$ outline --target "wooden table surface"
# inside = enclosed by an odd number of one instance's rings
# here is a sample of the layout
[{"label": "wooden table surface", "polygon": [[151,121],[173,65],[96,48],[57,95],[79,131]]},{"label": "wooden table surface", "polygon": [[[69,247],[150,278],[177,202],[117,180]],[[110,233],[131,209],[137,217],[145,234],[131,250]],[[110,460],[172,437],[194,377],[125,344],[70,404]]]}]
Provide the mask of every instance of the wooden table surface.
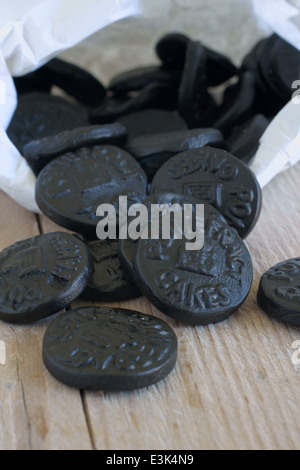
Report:
[{"label": "wooden table surface", "polygon": [[[230,449],[300,449],[300,369],[292,364],[293,342],[300,339],[300,329],[270,320],[259,308],[255,300],[260,276],[269,268],[278,262],[300,255],[300,184],[300,165],[274,179],[264,191],[264,203],[261,218],[247,241],[253,260],[255,273],[252,291],[244,306],[225,323],[207,327],[185,327],[165,318],[176,331],[179,341],[179,356],[177,366],[168,378],[157,385],[133,393],[88,393],[68,388],[52,378],[43,365],[41,351],[43,334],[51,319],[26,327],[0,323],[0,449],[64,449],[134,450],[139,449],[164,450]],[[58,227],[44,217],[37,217],[21,208],[4,194],[0,196],[0,249],[4,248],[16,241],[44,232],[55,231]],[[119,305],[163,317],[147,300],[141,299]]]}]

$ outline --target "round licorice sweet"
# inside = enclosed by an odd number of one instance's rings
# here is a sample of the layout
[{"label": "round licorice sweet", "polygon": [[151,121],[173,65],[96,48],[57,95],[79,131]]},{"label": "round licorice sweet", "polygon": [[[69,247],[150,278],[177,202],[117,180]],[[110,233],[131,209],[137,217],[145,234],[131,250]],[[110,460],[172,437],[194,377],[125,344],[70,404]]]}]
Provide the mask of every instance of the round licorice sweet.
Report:
[{"label": "round licorice sweet", "polygon": [[2,251],[0,255],[0,319],[7,322],[25,324],[40,320],[60,311],[81,295],[91,279],[93,268],[92,258],[86,245],[75,236],[65,233],[56,232],[37,236],[23,241],[18,242]]},{"label": "round licorice sweet", "polygon": [[140,136],[134,139],[130,139],[126,146],[127,150],[140,162],[147,175],[150,182],[156,173],[166,161],[167,161],[173,156],[186,150],[200,148],[207,146],[211,146],[225,148],[225,144],[223,136],[219,130],[206,128],[208,129],[197,129],[165,133],[161,134],[153,135]]},{"label": "round licorice sweet", "polygon": [[[156,45],[156,51],[158,56],[167,68],[178,70],[182,70],[185,65],[185,61],[188,47],[191,40],[186,36],[180,33],[170,33],[163,37]],[[208,86],[213,87],[217,86],[227,81],[234,76],[238,74],[238,69],[228,57],[220,53],[205,46],[203,46],[206,52],[207,56],[206,70]]]},{"label": "round licorice sweet", "polygon": [[174,72],[160,66],[150,66],[148,67],[142,67],[122,73],[111,80],[109,87],[110,91],[122,95],[135,91],[139,91],[152,84],[153,83],[159,83],[171,86],[178,87],[180,82],[181,74],[180,72]]},{"label": "round licorice sweet", "polygon": [[82,296],[83,298],[96,301],[109,302],[128,301],[140,297],[141,293],[136,286],[128,277],[120,265],[120,261],[118,253],[118,241],[110,240],[97,240],[88,243],[88,247],[93,258],[94,264],[94,273],[90,283],[83,293]]},{"label": "round licorice sweet", "polygon": [[298,326],[300,326],[300,258],[296,258],[282,262],[273,267],[262,276],[258,292],[258,302],[261,308],[272,318]]},{"label": "round licorice sweet", "polygon": [[152,83],[143,89],[140,93],[133,97],[108,97],[106,101],[100,106],[92,110],[89,115],[89,118],[92,123],[104,124],[116,121],[122,116],[145,109],[151,109],[155,108],[165,110],[173,111],[177,109],[178,93],[177,87],[173,87],[162,83]]},{"label": "round licorice sweet", "polygon": [[17,108],[7,131],[9,137],[17,148],[22,152],[23,146],[33,140],[54,135],[60,132],[88,125],[88,118],[86,110],[82,107],[73,104],[61,98],[44,93],[31,93],[20,97]]},{"label": "round licorice sweet", "polygon": [[256,82],[254,74],[250,72],[244,72],[240,77],[239,82],[230,89],[228,100],[225,95],[225,98],[223,105],[220,108],[218,117],[212,126],[213,127],[222,131],[227,136],[233,128],[238,124],[250,118],[253,114],[253,110],[256,94]]},{"label": "round licorice sweet", "polygon": [[44,214],[59,225],[82,234],[89,238],[96,239],[96,226],[100,219],[96,217],[97,208],[103,204],[113,204],[117,210],[120,196],[127,196],[129,206],[140,202],[145,198],[147,189],[147,180],[145,174],[136,160],[126,152],[114,146],[95,146],[97,147],[82,148],[74,152],[66,154],[56,159],[44,168],[37,179],[36,188],[36,200],[39,207]]},{"label": "round licorice sweet", "polygon": [[137,137],[128,141],[127,146],[128,151],[138,160],[142,161],[145,158],[158,156],[165,157],[163,156],[170,157],[187,150],[202,148],[206,146],[214,146],[218,147],[225,144],[223,136],[220,131],[210,128],[200,128],[202,129],[197,129],[181,131],[176,131],[154,135],[154,134]]},{"label": "round licorice sweet", "polygon": [[224,321],[243,304],[249,294],[253,277],[253,270],[251,258],[247,248],[234,229],[230,228],[223,217],[212,207],[205,205],[204,236],[204,245],[202,249],[189,251],[186,246],[187,239],[178,240],[173,236],[168,240],[143,239],[139,241],[136,251],[134,262],[135,273],[138,286],[147,298],[163,313],[180,322],[193,325],[206,325]]},{"label": "round licorice sweet", "polygon": [[152,316],[133,311],[119,309],[90,307],[76,309],[61,315],[54,320],[46,332],[43,342],[43,358],[46,368],[56,379],[69,386],[83,389],[109,391],[129,391],[153,385],[166,377],[173,369],[176,363],[178,346],[175,333],[165,322]]},{"label": "round licorice sweet", "polygon": [[207,52],[200,42],[190,41],[187,49],[185,66],[179,91],[178,109],[181,115],[185,120],[190,128],[208,127],[210,123],[210,116],[214,103],[212,97],[208,94],[207,89],[208,86],[206,73],[207,61]]},{"label": "round licorice sweet", "polygon": [[106,90],[102,83],[87,71],[75,65],[57,58],[55,58],[49,62],[36,72],[45,82],[51,83],[51,85],[55,85],[63,90],[67,93],[72,96],[85,105],[93,107],[98,106],[103,102],[106,96]]},{"label": "round licorice sweet", "polygon": [[224,216],[230,225],[237,230],[242,239],[248,236],[254,227],[261,212],[262,198],[262,192],[254,173],[241,161],[224,150],[208,147],[201,149],[187,151],[172,158],[158,171],[153,180],[151,190],[153,194],[164,192],[171,192],[197,198],[199,200],[212,205]]},{"label": "round licorice sweet", "polygon": [[255,116],[246,122],[241,126],[235,127],[227,140],[226,140],[230,153],[232,154],[246,163],[249,163],[255,155],[259,147],[260,140],[270,123],[270,120],[260,114]]},{"label": "round licorice sweet", "polygon": [[129,114],[118,119],[118,122],[125,127],[128,135],[128,139],[132,139],[143,135],[156,134],[187,130],[187,126],[185,122],[181,117],[177,111],[173,111],[173,112],[156,109],[148,109]]},{"label": "round licorice sweet", "polygon": [[156,53],[163,63],[167,67],[174,70],[181,70],[184,68],[187,48],[190,41],[190,38],[183,34],[179,33],[169,33],[161,38],[158,42],[156,46]]},{"label": "round licorice sweet", "polygon": [[90,126],[62,132],[56,135],[42,138],[34,140],[25,145],[22,153],[33,170],[37,174],[49,163],[55,158],[68,152],[76,150],[82,147],[99,145],[104,144],[111,144],[113,145],[124,144],[127,138],[127,134],[126,129],[120,124],[117,123],[99,126]]}]

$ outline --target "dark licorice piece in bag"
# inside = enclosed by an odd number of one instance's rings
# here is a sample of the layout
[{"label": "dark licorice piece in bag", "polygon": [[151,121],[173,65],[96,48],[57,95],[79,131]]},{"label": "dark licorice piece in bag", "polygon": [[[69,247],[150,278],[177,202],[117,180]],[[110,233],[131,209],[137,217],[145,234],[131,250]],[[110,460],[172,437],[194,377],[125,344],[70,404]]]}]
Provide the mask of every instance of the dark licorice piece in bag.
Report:
[{"label": "dark licorice piece in bag", "polygon": [[91,126],[62,132],[56,135],[39,139],[32,141],[25,145],[22,152],[24,156],[33,170],[37,174],[49,163],[55,158],[68,152],[76,150],[82,147],[86,147],[104,144],[121,145],[125,143],[127,138],[126,129],[120,124],[115,123],[101,126]]},{"label": "dark licorice piece in bag", "polygon": [[[171,33],[160,39],[156,46],[156,51],[158,56],[166,67],[176,70],[183,70],[185,63],[187,50],[191,39],[180,33]],[[206,67],[207,82],[208,86],[213,87],[217,86],[227,81],[234,76],[238,74],[238,69],[228,57],[221,53],[211,49],[207,46],[203,45],[207,55],[207,69]]]},{"label": "dark licorice piece in bag", "polygon": [[183,70],[185,64],[186,54],[187,48],[190,41],[190,38],[183,34],[179,33],[169,33],[161,38],[156,45],[156,52],[158,56],[165,66],[173,70]]},{"label": "dark licorice piece in bag", "polygon": [[178,108],[181,115],[185,120],[190,128],[210,127],[212,117],[216,107],[213,99],[207,91],[208,86],[206,73],[207,65],[207,54],[205,49],[199,42],[191,41],[188,46],[185,63],[179,94]]},{"label": "dark licorice piece in bag", "polygon": [[240,159],[245,163],[249,163],[255,155],[259,147],[260,140],[270,123],[269,119],[262,115],[256,115],[241,126],[237,126],[232,132],[226,141],[230,152],[235,156]]},{"label": "dark licorice piece in bag", "polygon": [[145,109],[157,108],[158,109],[173,111],[177,109],[178,92],[175,88],[162,84],[153,83],[141,91],[137,96],[133,97],[112,98],[110,97],[98,108],[91,111],[89,116],[92,123],[104,124],[116,121],[122,116]]},{"label": "dark licorice piece in bag", "polygon": [[238,83],[231,87],[228,98],[225,94],[224,102],[219,111],[218,117],[211,127],[213,127],[220,130],[226,136],[238,124],[251,117],[255,103],[256,91],[256,85],[255,76],[250,72],[246,72],[241,75]]},{"label": "dark licorice piece in bag", "polygon": [[167,85],[175,88],[179,86],[181,77],[181,72],[172,71],[160,66],[151,66],[147,67],[142,67],[125,72],[113,78],[109,85],[109,90],[118,95],[123,95],[135,91],[139,91],[152,84],[153,83],[158,83]]},{"label": "dark licorice piece in bag", "polygon": [[142,165],[150,181],[158,169],[168,160],[173,156],[186,150],[201,148],[207,146],[211,146],[224,148],[226,145],[223,136],[220,131],[213,129],[195,129],[191,130],[172,132],[162,134],[141,136],[128,141],[126,148]]},{"label": "dark licorice piece in bag", "polygon": [[285,100],[289,101],[291,97],[291,89],[292,85],[295,80],[300,80],[300,51],[279,37],[277,37],[277,40],[274,46],[271,57],[273,73],[273,82],[279,95]]},{"label": "dark licorice piece in bag", "polygon": [[126,128],[129,140],[140,136],[152,134],[159,134],[167,132],[187,130],[187,125],[177,111],[167,111],[156,109],[147,109],[120,117],[117,121]]},{"label": "dark licorice piece in bag", "polygon": [[23,146],[33,140],[58,134],[60,132],[88,125],[88,118],[86,110],[82,107],[78,106],[58,97],[43,93],[25,94],[19,98],[18,105],[7,131],[9,137],[22,154]]},{"label": "dark licorice piece in bag", "polygon": [[56,86],[63,90],[68,94],[75,98],[80,102],[87,106],[94,107],[99,106],[104,100],[106,96],[106,89],[99,80],[95,78],[92,74],[78,66],[57,58],[50,61],[42,67],[34,72],[23,77],[14,79],[20,94],[24,93],[28,91],[50,91],[52,86]]}]

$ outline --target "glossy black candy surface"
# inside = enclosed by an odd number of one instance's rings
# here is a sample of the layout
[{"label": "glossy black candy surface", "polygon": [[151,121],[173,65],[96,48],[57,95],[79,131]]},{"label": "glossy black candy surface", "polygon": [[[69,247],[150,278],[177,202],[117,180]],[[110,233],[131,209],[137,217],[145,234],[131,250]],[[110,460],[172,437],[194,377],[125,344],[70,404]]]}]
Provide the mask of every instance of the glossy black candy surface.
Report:
[{"label": "glossy black candy surface", "polygon": [[151,190],[154,195],[163,192],[171,192],[197,198],[202,201],[212,205],[225,217],[231,227],[235,228],[242,238],[246,238],[255,226],[261,211],[262,201],[262,192],[256,177],[246,165],[234,156],[223,150],[208,147],[201,149],[187,151],[172,158],[158,171],[153,180]]},{"label": "glossy black candy surface", "polygon": [[235,156],[240,159],[245,163],[248,164],[252,159],[255,155],[259,147],[260,140],[270,123],[270,120],[264,116],[260,114],[255,116],[249,120],[245,122],[242,126],[238,126],[234,128],[232,132],[226,141],[230,152]]},{"label": "glossy black candy surface", "polygon": [[55,378],[67,385],[82,389],[110,391],[127,391],[147,387],[163,379],[171,372],[175,365],[177,357],[177,340],[174,332],[166,323],[157,318],[137,312],[120,309],[90,307],[77,309],[63,314],[55,319],[46,332],[43,343],[43,357],[46,367]]},{"label": "glossy black candy surface", "polygon": [[57,158],[46,166],[39,175],[36,186],[36,201],[42,212],[59,225],[82,234],[89,238],[96,239],[96,227],[100,219],[96,215],[97,208],[102,204],[113,204],[117,210],[120,196],[127,196],[129,206],[135,203],[140,202],[146,197],[147,181],[145,174],[136,160],[126,152],[114,146],[97,146],[87,148],[85,147]]},{"label": "glossy black candy surface", "polygon": [[201,148],[207,146],[220,146],[225,145],[224,138],[219,130],[208,128],[200,128],[202,129],[197,129],[182,131],[177,131],[160,134],[153,134],[139,137],[129,140],[127,147],[128,151],[138,160],[154,156],[160,156],[164,157],[165,155],[170,157],[184,151]]},{"label": "glossy black candy surface", "polygon": [[55,58],[47,63],[36,71],[21,77],[14,78],[17,89],[19,95],[40,91],[49,93],[54,85],[60,88],[83,104],[92,107],[98,106],[102,103],[106,96],[106,90],[102,84],[92,74],[78,66],[57,58]]},{"label": "glossy black candy surface", "polygon": [[156,134],[170,132],[187,130],[187,126],[185,122],[181,117],[177,111],[167,111],[156,109],[147,109],[140,111],[123,116],[118,119],[118,122],[125,127],[128,135],[128,139],[132,139],[141,136],[152,134]]},{"label": "glossy black candy surface", "polygon": [[250,118],[253,113],[254,103],[255,105],[256,87],[255,76],[250,72],[246,72],[241,75],[238,83],[226,90],[224,101],[218,112],[218,116],[212,126],[213,127],[219,130],[227,136],[235,126]]},{"label": "glossy black candy surface", "polygon": [[187,48],[190,41],[190,38],[183,34],[179,33],[169,33],[163,36],[156,44],[156,52],[158,56],[166,67],[176,70],[181,70],[184,68]]},{"label": "glossy black candy surface", "polygon": [[100,105],[104,100],[106,96],[106,90],[102,83],[88,71],[78,66],[57,58],[55,58],[46,64],[40,71],[41,75],[43,79],[60,88],[86,106],[95,107]]},{"label": "glossy black candy surface", "polygon": [[86,110],[79,106],[72,104],[61,98],[44,93],[31,93],[20,97],[17,108],[7,131],[9,137],[18,149],[22,152],[23,146],[33,140],[54,135],[63,131],[85,126],[88,126],[88,118]]},{"label": "glossy black candy surface", "polygon": [[139,91],[152,84],[153,83],[158,83],[168,85],[172,87],[178,87],[180,82],[181,74],[180,72],[171,71],[160,66],[151,66],[147,67],[142,67],[125,72],[113,78],[110,83],[109,87],[110,91],[121,95],[129,93],[133,91]]},{"label": "glossy black candy surface", "polygon": [[89,118],[92,123],[105,124],[116,121],[122,116],[145,109],[151,109],[155,108],[165,110],[173,111],[177,109],[178,89],[162,83],[152,83],[143,89],[140,93],[133,97],[108,97],[104,103],[90,112]]},{"label": "glossy black candy surface", "polygon": [[[185,35],[180,33],[170,33],[161,38],[156,45],[156,53],[166,67],[176,70],[182,70],[185,65],[187,50],[191,39]],[[217,86],[227,81],[234,76],[238,74],[238,69],[228,57],[223,54],[203,45],[207,55],[206,66],[206,71],[208,86],[213,87]]]},{"label": "glossy black candy surface", "polygon": [[207,54],[206,50],[199,42],[191,41],[188,46],[186,56],[184,70],[179,91],[178,108],[181,115],[185,120],[190,128],[209,127],[212,114],[214,108],[214,102],[212,97],[208,94],[207,89],[208,85],[206,72]]},{"label": "glossy black candy surface", "polygon": [[300,326],[300,258],[296,258],[282,262],[273,267],[264,274],[261,279],[258,294],[258,302],[261,308],[272,318],[298,326]]},{"label": "glossy black candy surface", "polygon": [[202,148],[206,146],[211,146],[225,148],[225,144],[223,136],[221,132],[215,129],[208,129],[196,129],[183,131],[171,132],[162,134],[141,136],[134,139],[129,140],[126,147],[129,152],[142,164],[148,178],[150,182],[156,173],[166,161],[176,154],[192,149]]},{"label": "glossy black candy surface", "polygon": [[246,246],[239,237],[236,231],[228,226],[224,218],[213,208],[205,205],[205,237],[204,246],[201,250],[191,251],[186,250],[186,240],[175,240],[173,236],[168,240],[140,240],[135,253],[134,266],[137,283],[142,292],[160,311],[174,319],[186,324],[201,325],[222,322],[241,306],[248,296],[251,287],[253,276],[253,270],[251,258]]},{"label": "glossy black candy surface", "polygon": [[55,158],[68,152],[76,150],[82,147],[99,145],[104,144],[110,144],[114,145],[123,144],[126,140],[127,136],[126,129],[121,125],[116,123],[100,126],[89,126],[61,132],[59,134],[34,140],[25,145],[23,149],[23,155],[26,159],[33,170],[37,174],[49,163]]},{"label": "glossy black candy surface", "polygon": [[80,296],[90,281],[93,270],[92,258],[85,244],[74,236],[65,233],[57,232],[38,236],[18,242],[2,251],[0,255],[0,283],[1,287],[0,300],[0,319],[12,323],[18,323],[22,324],[34,322],[56,313],[67,307],[70,303]]}]

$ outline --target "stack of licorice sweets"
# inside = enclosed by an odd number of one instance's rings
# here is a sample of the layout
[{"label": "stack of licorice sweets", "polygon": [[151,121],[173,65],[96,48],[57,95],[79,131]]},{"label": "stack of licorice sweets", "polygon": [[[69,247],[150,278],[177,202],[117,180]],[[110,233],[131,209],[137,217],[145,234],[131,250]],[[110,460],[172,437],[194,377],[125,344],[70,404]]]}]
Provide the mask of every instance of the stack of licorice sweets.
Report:
[{"label": "stack of licorice sweets", "polygon": [[[128,71],[112,79],[108,89],[89,73],[57,58],[33,73],[15,79],[19,98],[17,109],[8,130],[9,137],[25,158],[37,176],[36,201],[41,211],[55,223],[75,233],[59,232],[41,235],[17,243],[1,252],[0,318],[4,321],[22,324],[32,323],[58,313],[48,328],[43,341],[43,359],[47,368],[57,379],[70,386],[86,389],[113,391],[126,391],[151,385],[166,377],[176,365],[178,345],[175,333],[164,321],[142,313],[117,308],[97,307],[93,303],[128,301],[145,295],[162,313],[183,324],[203,326],[224,321],[244,303],[251,289],[253,274],[252,260],[244,241],[255,226],[260,214],[262,202],[261,188],[248,166],[258,149],[260,138],[273,118],[292,97],[291,82],[299,77],[300,53],[275,35],[260,41],[238,69],[229,58],[182,34],[172,33],[159,40],[155,48],[161,64]],[[127,197],[128,208],[141,203],[148,209],[154,204],[186,206],[204,204],[204,247],[199,250],[186,250],[186,237],[178,238],[172,233],[169,240],[145,238],[99,240],[95,231],[100,219],[96,208],[107,203],[117,208],[120,196]],[[278,265],[262,278],[258,298],[264,310],[277,318],[299,324],[299,308],[300,258]],[[80,297],[92,305],[60,313]],[[51,94],[54,85],[70,96],[63,98]],[[221,89],[225,93],[220,104],[216,98]],[[288,286],[281,288],[283,278]]]}]

